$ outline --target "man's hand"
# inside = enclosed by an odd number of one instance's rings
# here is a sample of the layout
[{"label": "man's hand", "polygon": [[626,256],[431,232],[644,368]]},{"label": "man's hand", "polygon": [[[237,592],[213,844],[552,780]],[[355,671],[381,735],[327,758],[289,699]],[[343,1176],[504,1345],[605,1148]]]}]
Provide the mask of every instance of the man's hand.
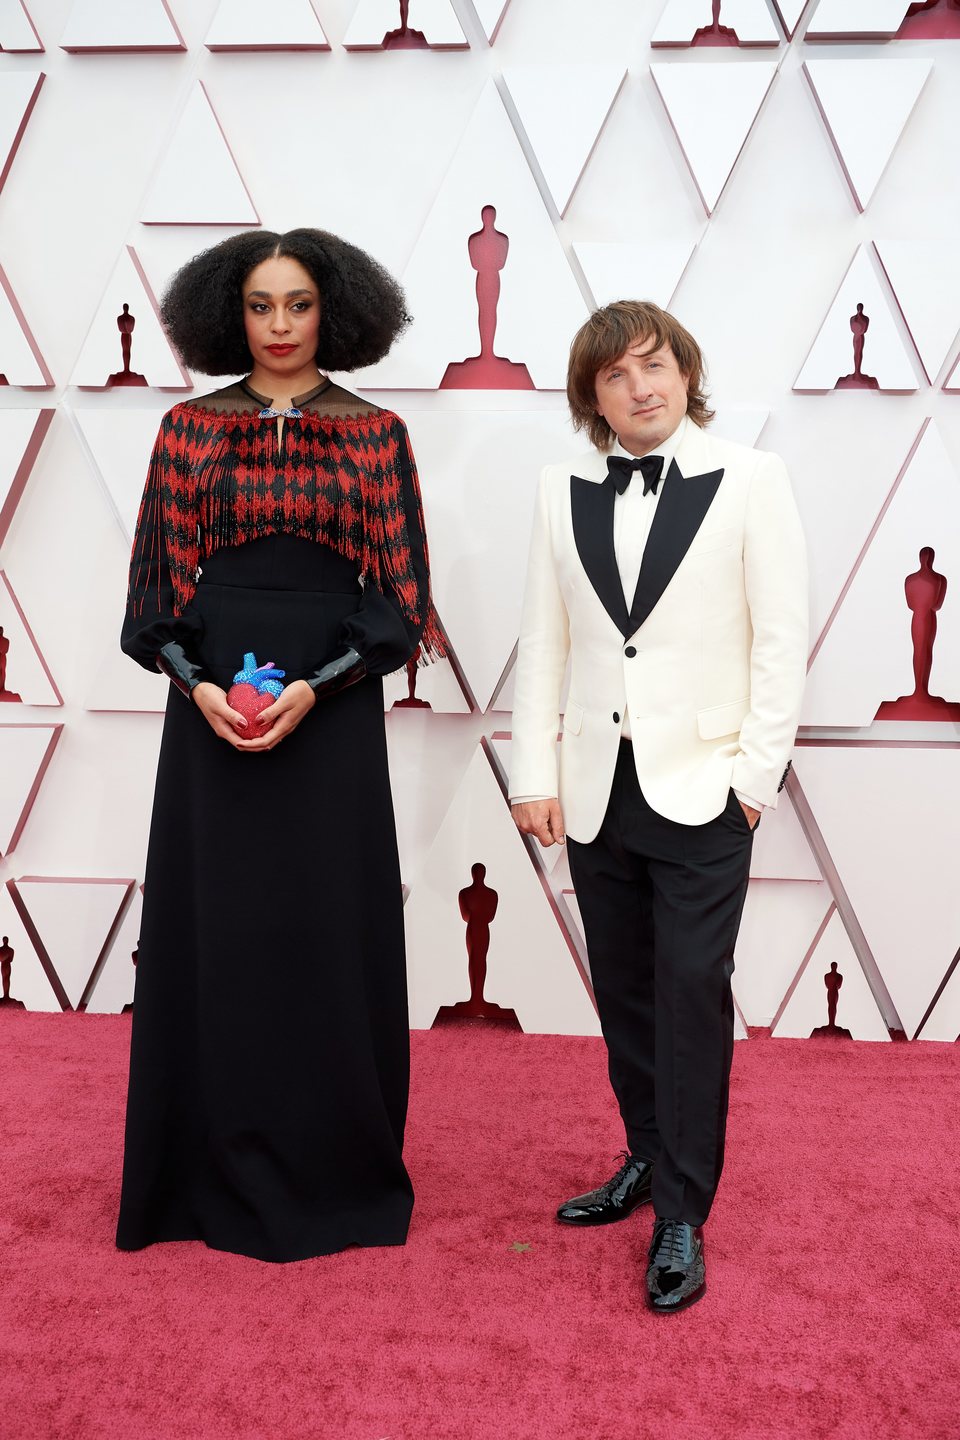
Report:
[{"label": "man's hand", "polygon": [[514,820],[521,833],[534,835],[545,848],[555,843],[565,844],[565,833],[562,813],[557,797],[544,800],[514,804],[511,809]]},{"label": "man's hand", "polygon": [[738,800],[739,803],[747,820],[748,825],[751,830],[754,829],[761,815],[761,811],[750,806],[743,802]]}]

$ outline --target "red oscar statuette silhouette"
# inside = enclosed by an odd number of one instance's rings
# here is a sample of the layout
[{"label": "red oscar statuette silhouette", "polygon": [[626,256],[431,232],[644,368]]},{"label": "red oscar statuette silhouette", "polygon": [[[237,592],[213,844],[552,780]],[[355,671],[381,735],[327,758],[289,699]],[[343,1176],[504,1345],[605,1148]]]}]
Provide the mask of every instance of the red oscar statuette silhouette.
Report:
[{"label": "red oscar statuette silhouette", "polygon": [[837,962],[831,962],[830,969],[824,977],[824,983],[827,993],[828,1023],[824,1026],[816,1027],[811,1033],[811,1038],[823,1036],[830,1036],[844,1038],[852,1038],[850,1030],[836,1025],[836,1018],[839,993],[843,983],[843,976],[838,970]]},{"label": "red oscar statuette silhouette", "polygon": [[107,386],[147,386],[148,383],[144,375],[131,371],[132,337],[136,322],[135,318],[130,312],[128,303],[124,303],[116,322],[120,332],[123,367],[121,371],[110,375],[107,381]]},{"label": "red oscar statuette silhouette", "polygon": [[5,636],[2,626],[0,626],[0,702],[15,702],[22,703],[20,694],[6,690],[6,678],[7,660],[10,648],[10,638]]},{"label": "red oscar statuette silhouette", "polygon": [[691,42],[691,46],[739,46],[739,41],[735,29],[720,24],[720,15],[722,7],[722,0],[712,0],[712,23],[697,30]]},{"label": "red oscar statuette silhouette", "polygon": [[457,1020],[472,1019],[494,1022],[510,1028],[521,1029],[514,1011],[500,1006],[485,999],[483,993],[487,970],[487,957],[490,940],[490,927],[496,915],[499,897],[497,892],[485,884],[486,867],[479,862],[471,866],[472,883],[459,892],[459,904],[461,916],[466,923],[466,942],[470,991],[469,999],[450,1006],[441,1007],[434,1021],[434,1026]]},{"label": "red oscar statuette silhouette", "polygon": [[400,0],[400,28],[388,32],[383,36],[382,49],[405,49],[428,48],[428,41],[423,33],[410,28],[408,23],[409,7],[409,0]]},{"label": "red oscar statuette silhouette", "polygon": [[910,6],[895,39],[960,39],[960,0],[918,0]]},{"label": "red oscar statuette silhouette", "polygon": [[494,349],[500,291],[500,275],[507,262],[509,238],[495,228],[496,208],[486,205],[481,211],[482,229],[469,237],[468,250],[471,265],[477,273],[476,292],[481,353],[463,361],[449,364],[439,388],[490,389],[536,389],[524,363],[510,361],[496,355]]},{"label": "red oscar statuette silhouette", "polygon": [[24,1002],[11,997],[10,993],[11,973],[12,962],[15,954],[14,948],[10,945],[8,937],[3,935],[0,950],[0,982],[2,982],[2,995],[0,995],[0,1007],[22,1010],[26,1008]]},{"label": "red oscar statuette silhouette", "polygon": [[949,702],[941,696],[931,696],[929,686],[937,627],[937,614],[945,601],[948,585],[947,578],[933,569],[935,550],[925,546],[919,553],[920,568],[905,578],[904,588],[907,607],[912,613],[911,634],[913,653],[914,688],[912,693],[881,704],[875,716],[876,720],[960,720],[960,702]]},{"label": "red oscar statuette silhouette", "polygon": [[866,333],[869,327],[870,321],[861,302],[857,304],[856,311],[850,318],[850,328],[853,334],[854,371],[840,378],[835,383],[834,389],[879,389],[879,381],[874,377],[863,373],[862,364]]},{"label": "red oscar statuette silhouette", "polygon": [[430,703],[416,697],[416,683],[419,666],[414,656],[406,664],[408,692],[406,697],[394,702],[392,708],[422,708],[431,709]]}]

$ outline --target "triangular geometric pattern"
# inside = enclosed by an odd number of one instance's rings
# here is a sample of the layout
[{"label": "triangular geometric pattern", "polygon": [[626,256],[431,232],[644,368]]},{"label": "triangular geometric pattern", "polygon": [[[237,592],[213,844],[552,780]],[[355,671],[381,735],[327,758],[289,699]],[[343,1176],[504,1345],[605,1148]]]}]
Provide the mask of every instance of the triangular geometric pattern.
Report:
[{"label": "triangular geometric pattern", "polygon": [[929,689],[949,702],[960,701],[960,482],[935,423],[930,421],[894,490],[811,665],[801,713],[801,724],[814,726],[869,727],[883,702],[911,694],[914,689],[912,619],[904,588],[905,579],[918,570],[920,550],[933,547],[935,571],[948,577],[948,589],[939,612]]},{"label": "triangular geometric pattern", "polygon": [[865,246],[861,245],[854,256],[793,387],[795,391],[821,392],[835,388],[841,379],[852,379],[856,374],[856,337],[861,315],[868,327],[863,327],[863,347],[861,367],[862,388],[902,393],[916,390],[918,386],[913,360],[902,340],[895,316]]},{"label": "triangular geometric pattern", "polygon": [[143,904],[143,885],[136,888],[103,965],[87,989],[86,1014],[118,1014],[133,1003],[136,973],[132,956],[138,948]]},{"label": "triangular geometric pattern", "polygon": [[193,87],[148,193],[140,218],[146,225],[260,225],[260,218],[240,173],[226,137],[203,83],[199,80]]},{"label": "triangular geometric pattern", "polygon": [[62,706],[63,699],[49,670],[7,575],[0,570],[0,678],[0,702],[6,702],[5,711],[10,711],[9,719],[16,717],[12,707],[16,702],[44,706]]},{"label": "triangular geometric pattern", "polygon": [[136,882],[129,879],[79,878],[27,876],[8,883],[22,907],[21,916],[38,952],[57,975],[71,1007],[76,1009],[83,997],[95,968],[111,943],[129,894]]},{"label": "triangular geometric pattern", "polygon": [[598,308],[623,298],[635,298],[649,300],[667,309],[699,242],[699,237],[682,241],[673,238],[666,240],[652,236],[636,242],[612,243],[574,242],[573,249]]},{"label": "triangular geometric pattern", "polygon": [[[446,49],[467,48],[468,42],[450,0],[408,0],[407,24],[410,31],[420,32],[429,48]],[[343,40],[344,48],[356,50],[372,50],[384,48],[384,39],[400,29],[402,22],[400,0],[360,0]]]},{"label": "triangular geometric pattern", "polygon": [[55,412],[52,408],[40,409],[0,409],[0,547],[5,543],[9,527]]},{"label": "triangular geometric pattern", "polygon": [[907,240],[887,239],[873,242],[874,248],[920,356],[927,379],[932,384],[946,362],[960,326],[960,267],[957,263],[955,237],[939,240],[923,238]]},{"label": "triangular geometric pattern", "polygon": [[794,881],[821,881],[822,874],[808,840],[802,829],[788,791],[784,790],[779,796],[779,803],[775,809],[767,809],[756,829],[750,868],[751,879]]},{"label": "triangular geometric pattern", "polygon": [[792,40],[802,18],[811,0],[773,0],[774,8],[783,27],[788,40]]},{"label": "triangular geometric pattern", "polygon": [[268,10],[260,0],[222,0],[205,39],[205,46],[212,51],[324,50],[331,48],[311,0],[272,0]]},{"label": "triangular geometric pattern", "polygon": [[[734,980],[737,995],[748,1026],[770,1026],[833,903],[825,881],[750,880],[736,944]],[[765,815],[760,828],[768,821]]]},{"label": "triangular geometric pattern", "polygon": [[828,1006],[831,989],[836,993],[835,1028],[847,1031],[851,1039],[889,1042],[891,1037],[842,922],[839,912],[834,907],[823,932],[796,979],[788,997],[770,1032],[778,1038],[808,1038],[830,1023]]},{"label": "triangular geometric pattern", "polygon": [[805,41],[884,40],[893,38],[906,16],[911,0],[819,0],[804,36]]},{"label": "triangular geometric pattern", "polygon": [[75,0],[59,47],[71,53],[108,52],[154,52],[183,51],[186,47],[166,0]]},{"label": "triangular geometric pattern", "polygon": [[28,124],[45,77],[44,72],[19,72],[0,75],[0,191],[5,182]]},{"label": "triangular geometric pattern", "polygon": [[959,356],[943,386],[943,390],[952,393],[960,393],[960,356]]},{"label": "triangular geometric pattern", "polygon": [[112,410],[65,407],[74,424],[127,543],[131,547],[150,459],[163,413],[161,408]]},{"label": "triangular geometric pattern", "polygon": [[707,214],[712,214],[742,151],[779,67],[775,61],[751,64],[735,61],[693,65],[680,61],[651,64],[650,69]]},{"label": "triangular geometric pattern", "polygon": [[24,389],[52,389],[55,383],[36,342],[8,279],[0,267],[0,383]]},{"label": "triangular geometric pattern", "polygon": [[44,48],[38,33],[22,0],[0,0],[0,51],[7,53],[34,53],[43,52]]},{"label": "triangular geometric pattern", "polygon": [[626,79],[626,70],[623,65],[543,64],[512,66],[504,68],[503,77],[523,129],[560,216],[564,214],[601,134],[604,125]]},{"label": "triangular geometric pattern", "polygon": [[384,677],[383,684],[385,713],[398,709],[429,709],[438,714],[469,714],[476,708],[462,678],[462,670],[454,655],[425,666],[411,665]]},{"label": "triangular geometric pattern", "polygon": [[470,0],[485,35],[490,45],[494,44],[511,0]]},{"label": "triangular geometric pattern", "polygon": [[[780,37],[765,0],[722,0],[719,10],[718,23],[721,36],[742,47],[780,45]],[[650,42],[652,47],[679,47],[692,45],[701,31],[712,32],[713,23],[713,6],[710,0],[668,0]]]},{"label": "triangular geometric pattern", "polygon": [[461,412],[415,411],[404,409],[420,474],[430,542],[433,593],[447,633],[478,709],[485,712],[517,641],[536,485],[544,460],[576,454],[580,446],[571,432],[566,410],[471,411],[467,425]]},{"label": "triangular geometric pattern", "polygon": [[918,1038],[931,1041],[943,1041],[954,1044],[960,1037],[960,964],[956,964],[953,969],[932,1011],[918,1033]]},{"label": "triangular geometric pattern", "polygon": [[536,388],[565,390],[567,353],[571,336],[587,316],[583,299],[493,80],[485,87],[442,184],[402,278],[410,309],[418,319],[381,364],[355,374],[350,384],[364,388],[439,388],[448,365],[474,355],[479,351],[477,277],[469,259],[469,238],[481,229],[481,210],[490,205],[496,210],[495,228],[509,238],[509,251],[501,273],[495,355],[525,364]]},{"label": "triangular geometric pattern", "polygon": [[101,638],[99,655],[95,656],[92,664],[84,669],[89,678],[83,701],[84,709],[96,712],[127,713],[161,713],[165,710],[169,694],[169,680],[159,672],[147,671],[120,650],[116,635],[106,635]]},{"label": "triangular geometric pattern", "polygon": [[803,67],[859,211],[866,209],[933,67],[930,61],[871,59],[807,61]]},{"label": "triangular geometric pattern", "polygon": [[411,1024],[417,1029],[431,1026],[440,1008],[468,998],[466,928],[458,900],[459,892],[470,885],[474,864],[486,865],[483,883],[498,894],[497,914],[490,925],[484,998],[514,1012],[526,1033],[599,1034],[599,1024],[586,984],[551,897],[547,895],[511,817],[484,742],[478,746],[422,866],[404,910],[410,985]]},{"label": "triangular geometric pattern", "polygon": [[804,747],[802,786],[866,941],[908,1037],[912,1038],[960,945],[960,887],[951,880],[960,848],[960,807],[940,800],[960,793],[960,750],[873,745],[835,746],[824,744]]},{"label": "triangular geometric pattern", "polygon": [[[135,250],[129,245],[123,249],[100,302],[70,379],[71,384],[82,388],[105,389],[114,384],[123,384],[125,358],[119,321],[131,316],[136,323],[130,335],[129,370],[147,385],[157,389],[188,390],[193,388],[188,374],[175,355],[160,324],[156,299]],[[142,487],[145,472],[140,478]]]},{"label": "triangular geometric pattern", "polygon": [[6,955],[11,964],[9,998],[13,1008],[23,1008],[29,1012],[60,1013],[69,1003],[58,979],[47,971],[11,893],[13,882],[9,880],[0,890],[0,946],[8,946],[13,953]]},{"label": "triangular geometric pattern", "polygon": [[14,850],[21,836],[63,729],[63,724],[0,724],[0,854],[7,856]]}]

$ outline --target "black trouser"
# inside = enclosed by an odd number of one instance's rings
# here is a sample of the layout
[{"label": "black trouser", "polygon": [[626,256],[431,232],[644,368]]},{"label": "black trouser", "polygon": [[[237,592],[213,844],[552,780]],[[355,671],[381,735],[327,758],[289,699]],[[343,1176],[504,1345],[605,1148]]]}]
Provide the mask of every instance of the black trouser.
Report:
[{"label": "black trouser", "polygon": [[630,1152],[654,1162],[653,1202],[656,1215],[701,1225],[708,1216],[722,1169],[734,1022],[730,979],[734,966],[733,953],[747,888],[753,834],[732,790],[723,813],[705,825],[691,826],[668,820],[650,809],[640,789],[630,742],[622,742],[606,815],[596,839],[586,844],[568,839],[570,866],[583,919],[592,978],[609,1059],[610,1079],[622,1113]]}]

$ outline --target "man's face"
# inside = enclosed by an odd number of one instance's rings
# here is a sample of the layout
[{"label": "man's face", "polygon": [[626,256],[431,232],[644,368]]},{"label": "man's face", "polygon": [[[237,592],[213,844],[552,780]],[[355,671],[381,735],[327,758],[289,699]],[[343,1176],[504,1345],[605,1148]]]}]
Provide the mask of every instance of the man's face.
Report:
[{"label": "man's face", "polygon": [[683,374],[669,345],[651,350],[652,340],[640,337],[615,362],[598,372],[595,384],[598,413],[605,418],[627,451],[639,456],[654,450],[672,434],[686,413],[688,376]]}]

